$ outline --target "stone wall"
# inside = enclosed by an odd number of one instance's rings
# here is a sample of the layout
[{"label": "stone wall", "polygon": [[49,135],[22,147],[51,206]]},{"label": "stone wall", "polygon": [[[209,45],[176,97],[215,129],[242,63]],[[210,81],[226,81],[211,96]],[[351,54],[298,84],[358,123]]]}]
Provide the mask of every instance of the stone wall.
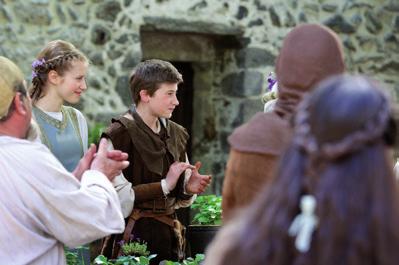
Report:
[{"label": "stone wall", "polygon": [[63,39],[69,41],[86,53],[92,62],[88,78],[89,88],[78,107],[83,111],[90,123],[107,120],[110,116],[123,112],[130,103],[127,87],[127,77],[133,66],[143,59],[154,57],[170,60],[191,62],[194,70],[193,131],[193,159],[203,160],[204,172],[211,172],[214,176],[213,192],[220,192],[224,169],[229,147],[226,139],[233,129],[249,119],[255,112],[263,109],[259,98],[266,88],[266,75],[273,70],[273,65],[283,38],[290,29],[299,23],[314,22],[324,23],[339,34],[344,44],[348,72],[370,75],[385,83],[391,90],[394,99],[399,88],[399,3],[394,0],[313,0],[240,0],[104,0],[34,0],[26,1],[0,0],[0,54],[12,58],[23,70],[29,80],[31,63],[44,44],[53,39]]}]

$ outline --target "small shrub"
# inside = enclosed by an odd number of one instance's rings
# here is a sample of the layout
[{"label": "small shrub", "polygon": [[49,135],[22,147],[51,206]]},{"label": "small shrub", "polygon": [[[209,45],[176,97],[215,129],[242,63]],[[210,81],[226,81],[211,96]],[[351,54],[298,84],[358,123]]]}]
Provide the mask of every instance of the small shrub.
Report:
[{"label": "small shrub", "polygon": [[142,244],[138,242],[129,242],[131,243],[124,244],[121,246],[123,254],[123,255],[128,256],[148,256],[150,253],[151,252],[147,250],[147,245],[144,243]]},{"label": "small shrub", "polygon": [[150,265],[150,260],[157,256],[155,255],[157,254],[149,255],[151,253],[147,249],[147,243],[134,242],[124,243],[122,242],[121,246],[123,255],[116,259],[112,259],[108,260],[108,258],[102,255],[97,256],[95,260],[94,259],[94,264],[109,265]]}]

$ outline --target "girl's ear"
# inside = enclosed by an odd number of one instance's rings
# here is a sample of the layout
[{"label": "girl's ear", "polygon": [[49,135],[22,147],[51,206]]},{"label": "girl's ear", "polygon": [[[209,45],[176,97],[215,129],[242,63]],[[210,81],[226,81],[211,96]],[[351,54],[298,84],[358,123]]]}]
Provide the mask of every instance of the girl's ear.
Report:
[{"label": "girl's ear", "polygon": [[48,73],[48,78],[47,78],[50,83],[54,85],[58,85],[60,83],[61,77],[55,70],[50,70]]},{"label": "girl's ear", "polygon": [[140,90],[139,94],[140,96],[140,101],[144,103],[148,103],[150,99],[150,95],[148,94],[147,90]]}]

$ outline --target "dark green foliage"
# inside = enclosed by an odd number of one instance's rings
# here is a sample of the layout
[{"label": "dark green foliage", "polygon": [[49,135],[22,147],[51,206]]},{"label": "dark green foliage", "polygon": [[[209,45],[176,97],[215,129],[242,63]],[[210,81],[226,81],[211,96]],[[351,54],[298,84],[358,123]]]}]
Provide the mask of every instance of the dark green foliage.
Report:
[{"label": "dark green foliage", "polygon": [[195,214],[192,222],[193,224],[208,225],[221,225],[221,217],[222,211],[221,207],[222,197],[214,195],[205,195],[203,196],[198,196],[192,205],[191,208],[196,210],[196,214]]},{"label": "dark green foliage", "polygon": [[124,244],[122,245],[122,249],[123,255],[130,256],[148,256],[150,253],[151,252],[147,250],[147,245],[144,243],[142,244],[138,242],[129,242],[131,243]]}]

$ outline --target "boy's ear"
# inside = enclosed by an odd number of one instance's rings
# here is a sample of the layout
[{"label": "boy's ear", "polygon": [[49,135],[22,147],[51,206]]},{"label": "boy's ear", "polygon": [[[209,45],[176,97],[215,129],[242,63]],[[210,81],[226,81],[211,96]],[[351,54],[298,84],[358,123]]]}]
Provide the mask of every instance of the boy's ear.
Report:
[{"label": "boy's ear", "polygon": [[48,73],[48,81],[52,84],[56,85],[59,84],[61,77],[55,70],[50,70]]},{"label": "boy's ear", "polygon": [[150,98],[150,96],[147,91],[148,90],[141,90],[139,93],[140,97],[140,101],[146,103],[148,103]]}]

